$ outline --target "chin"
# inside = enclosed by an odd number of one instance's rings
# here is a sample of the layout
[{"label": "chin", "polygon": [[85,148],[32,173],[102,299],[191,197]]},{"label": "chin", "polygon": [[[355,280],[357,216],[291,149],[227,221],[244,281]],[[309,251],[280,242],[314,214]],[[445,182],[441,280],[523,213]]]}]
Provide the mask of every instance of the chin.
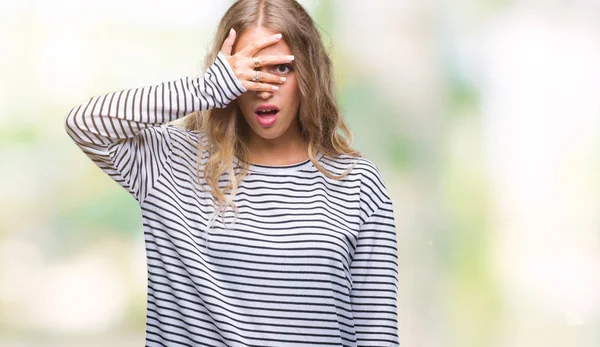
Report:
[{"label": "chin", "polygon": [[253,129],[253,130],[258,136],[266,140],[272,140],[280,137],[284,133],[277,132],[275,129],[271,128],[261,128],[257,130]]}]

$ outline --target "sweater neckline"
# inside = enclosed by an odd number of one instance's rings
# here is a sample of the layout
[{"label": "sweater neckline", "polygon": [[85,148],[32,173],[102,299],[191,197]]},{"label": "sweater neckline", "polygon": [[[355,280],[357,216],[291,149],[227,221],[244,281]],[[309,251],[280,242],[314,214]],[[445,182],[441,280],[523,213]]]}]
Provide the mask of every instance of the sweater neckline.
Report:
[{"label": "sweater neckline", "polygon": [[[248,168],[249,172],[279,173],[287,173],[294,172],[302,170],[315,168],[309,157],[309,159],[296,163],[284,165],[269,165],[253,163],[250,163]],[[323,156],[322,152],[318,152],[316,158],[318,162]],[[239,163],[239,159],[234,155],[234,166]]]}]

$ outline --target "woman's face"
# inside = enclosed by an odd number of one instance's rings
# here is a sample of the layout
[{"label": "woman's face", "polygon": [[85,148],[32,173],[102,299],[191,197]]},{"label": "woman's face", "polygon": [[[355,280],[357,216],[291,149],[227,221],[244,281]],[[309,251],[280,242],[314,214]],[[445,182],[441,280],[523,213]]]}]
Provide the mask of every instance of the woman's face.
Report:
[{"label": "woman's face", "polygon": [[[249,135],[251,143],[256,142],[264,142],[264,140],[276,140],[277,143],[297,140],[302,137],[297,120],[297,115],[300,103],[300,95],[295,72],[291,64],[280,64],[282,65],[262,66],[258,70],[286,77],[286,82],[277,85],[279,90],[271,92],[248,91],[239,96],[236,101],[250,129]],[[278,33],[267,28],[259,27],[253,27],[241,33],[236,41],[234,54],[241,50],[249,44],[263,37],[269,36]],[[284,36],[280,41],[259,51],[255,56],[268,55],[292,55]],[[273,123],[273,115],[261,115],[256,111],[260,106],[267,107],[275,106],[278,110]]]}]

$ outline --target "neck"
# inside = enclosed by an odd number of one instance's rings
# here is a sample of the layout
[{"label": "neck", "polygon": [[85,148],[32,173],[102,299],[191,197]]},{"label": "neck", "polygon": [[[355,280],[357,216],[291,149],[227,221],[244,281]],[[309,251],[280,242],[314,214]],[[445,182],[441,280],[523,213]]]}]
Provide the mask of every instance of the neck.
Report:
[{"label": "neck", "polygon": [[265,139],[258,136],[251,136],[246,143],[250,151],[250,163],[268,165],[288,165],[297,163],[308,159],[308,142],[307,144],[298,132],[297,136],[284,136],[274,139]]}]

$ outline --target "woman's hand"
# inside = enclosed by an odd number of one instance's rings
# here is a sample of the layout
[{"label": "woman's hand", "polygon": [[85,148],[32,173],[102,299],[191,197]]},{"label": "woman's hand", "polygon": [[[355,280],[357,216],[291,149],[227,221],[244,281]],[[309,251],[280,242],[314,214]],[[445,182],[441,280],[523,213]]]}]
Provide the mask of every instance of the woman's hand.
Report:
[{"label": "woman's hand", "polygon": [[[271,92],[279,89],[278,87],[267,83],[279,84],[284,82],[286,79],[278,75],[260,71],[255,71],[255,65],[253,57],[258,51],[277,42],[282,38],[281,34],[277,34],[262,38],[251,43],[235,54],[231,55],[232,49],[236,36],[235,30],[231,29],[229,35],[222,45],[221,53],[225,55],[236,76],[246,90],[265,91]],[[258,60],[260,66],[283,64],[289,63],[293,60],[293,56],[285,55],[265,55],[263,56],[257,56]],[[251,81],[258,72],[259,82]]]}]

